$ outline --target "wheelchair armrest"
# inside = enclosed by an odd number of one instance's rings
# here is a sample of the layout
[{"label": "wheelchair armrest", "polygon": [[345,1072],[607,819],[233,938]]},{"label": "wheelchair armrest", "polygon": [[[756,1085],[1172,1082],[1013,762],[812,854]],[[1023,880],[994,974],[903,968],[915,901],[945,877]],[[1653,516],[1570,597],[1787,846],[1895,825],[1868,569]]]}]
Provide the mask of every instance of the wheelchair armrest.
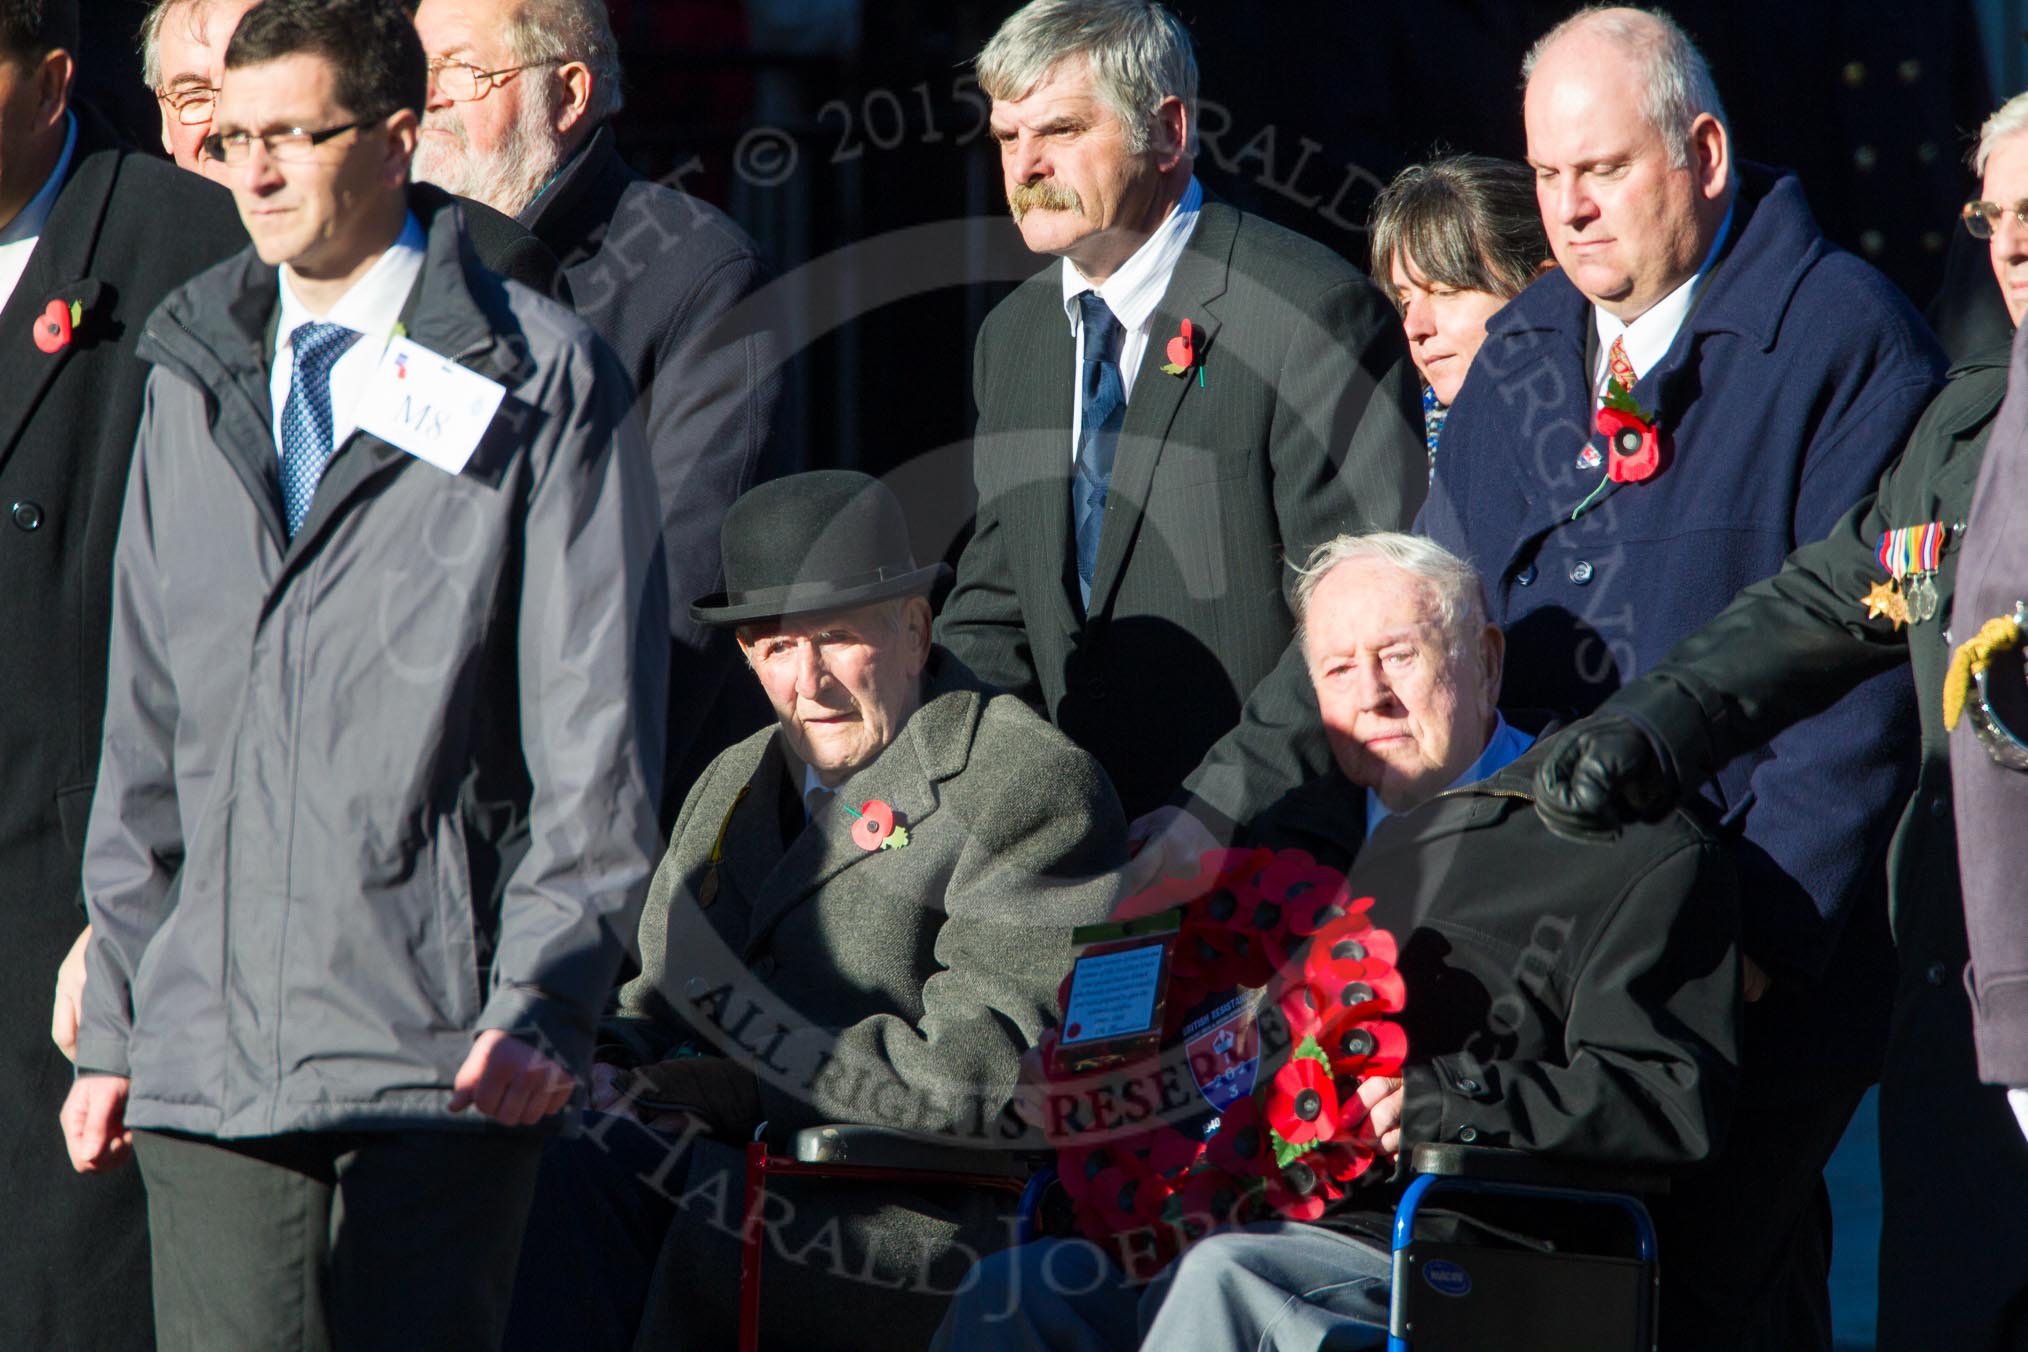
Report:
[{"label": "wheelchair armrest", "polygon": [[1002,1177],[1017,1182],[1035,1171],[1037,1156],[1029,1152],[953,1143],[950,1139],[866,1124],[832,1124],[798,1131],[794,1141],[794,1158],[798,1163],[843,1165],[908,1171],[918,1173]]},{"label": "wheelchair armrest", "polygon": [[1656,1170],[1584,1163],[1512,1149],[1445,1143],[1419,1143],[1411,1153],[1411,1170],[1417,1174],[1567,1189],[1625,1193],[1652,1196],[1666,1195],[1671,1188],[1668,1176]]}]

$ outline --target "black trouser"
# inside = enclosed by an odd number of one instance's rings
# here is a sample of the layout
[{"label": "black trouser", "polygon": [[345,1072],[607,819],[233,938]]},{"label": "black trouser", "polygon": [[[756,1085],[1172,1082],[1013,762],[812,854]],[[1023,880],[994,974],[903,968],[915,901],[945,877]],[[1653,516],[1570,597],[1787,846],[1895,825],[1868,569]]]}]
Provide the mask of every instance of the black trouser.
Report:
[{"label": "black trouser", "polygon": [[497,1352],[542,1143],[536,1136],[424,1131],[305,1133],[232,1141],[137,1130],[135,1147],[148,1197],[158,1345],[162,1352],[395,1352]]}]

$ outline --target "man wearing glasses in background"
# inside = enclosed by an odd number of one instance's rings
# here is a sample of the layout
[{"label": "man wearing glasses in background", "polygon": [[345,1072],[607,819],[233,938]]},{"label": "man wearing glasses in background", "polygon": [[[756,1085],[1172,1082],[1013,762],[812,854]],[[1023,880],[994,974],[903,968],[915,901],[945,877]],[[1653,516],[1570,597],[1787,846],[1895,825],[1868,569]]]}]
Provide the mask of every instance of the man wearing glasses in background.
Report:
[{"label": "man wearing glasses in background", "polygon": [[163,1349],[263,1352],[279,1347],[497,1349],[541,1140],[534,1130],[568,1101],[654,864],[666,649],[652,482],[611,353],[570,311],[473,263],[456,206],[407,187],[428,74],[403,0],[265,0],[234,31],[206,155],[221,162],[254,247],[190,281],[150,316],[138,355],[152,366],[114,564],[106,733],[85,847],[84,890],[92,926],[75,1081],[61,1118],[75,1168],[100,1173],[137,1157],[148,1195],[157,1331]]},{"label": "man wearing glasses in background", "polygon": [[0,1348],[138,1352],[151,1346],[145,1220],[140,1189],[130,1179],[96,1187],[70,1173],[53,1120],[72,1076],[60,1048],[71,1040],[75,1020],[59,1019],[53,1046],[47,1004],[52,982],[85,921],[79,902],[79,857],[99,756],[114,543],[147,373],[133,355],[149,313],[169,291],[245,243],[226,193],[128,148],[96,112],[71,98],[80,31],[76,0],[0,0],[0,635],[0,774],[0,1084],[0,1330]]},{"label": "man wearing glasses in background", "polygon": [[[140,29],[143,74],[161,109],[163,147],[178,165],[225,184],[229,175],[223,163],[204,157],[201,146],[210,134],[228,41],[253,0],[155,0]],[[465,202],[465,227],[481,262],[491,270],[568,302],[569,292],[551,252],[507,217],[477,202]]]},{"label": "man wearing glasses in background", "polygon": [[433,77],[415,164],[417,177],[515,216],[562,260],[579,313],[614,349],[635,384],[657,478],[672,602],[669,742],[663,799],[664,825],[671,824],[692,780],[720,751],[773,717],[750,680],[727,681],[739,658],[727,632],[700,625],[689,613],[688,598],[720,591],[720,528],[730,504],[751,486],[799,467],[786,376],[785,338],[749,300],[771,277],[754,243],[729,217],[700,199],[635,173],[618,154],[611,123],[622,102],[620,63],[604,0],[423,0],[415,15]]}]

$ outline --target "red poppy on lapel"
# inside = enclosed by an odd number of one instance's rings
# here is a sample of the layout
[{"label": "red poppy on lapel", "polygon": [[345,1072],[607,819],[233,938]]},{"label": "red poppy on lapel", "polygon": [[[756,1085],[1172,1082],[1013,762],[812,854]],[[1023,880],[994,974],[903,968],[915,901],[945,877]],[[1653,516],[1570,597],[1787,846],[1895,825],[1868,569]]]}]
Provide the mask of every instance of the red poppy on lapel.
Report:
[{"label": "red poppy on lapel", "polygon": [[1168,340],[1165,351],[1169,360],[1161,369],[1169,375],[1184,375],[1196,364],[1197,357],[1193,325],[1187,317],[1180,321],[1179,333]]},{"label": "red poppy on lapel", "polygon": [[44,353],[54,355],[72,342],[75,328],[82,320],[82,303],[54,298],[34,323],[33,337],[36,347]]},{"label": "red poppy on lapel", "polygon": [[1641,482],[1657,474],[1659,467],[1659,434],[1653,423],[1625,410],[1608,406],[1600,409],[1596,418],[1597,428],[1608,440],[1608,477],[1612,482],[1627,483]]}]

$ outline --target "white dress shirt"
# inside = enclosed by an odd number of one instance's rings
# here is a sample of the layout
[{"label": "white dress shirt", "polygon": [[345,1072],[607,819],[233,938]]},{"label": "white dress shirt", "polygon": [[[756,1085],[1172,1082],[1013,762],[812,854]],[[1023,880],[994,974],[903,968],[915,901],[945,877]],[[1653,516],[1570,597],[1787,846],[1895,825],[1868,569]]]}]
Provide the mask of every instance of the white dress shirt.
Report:
[{"label": "white dress shirt", "polygon": [[26,269],[54,206],[74,154],[77,138],[77,123],[74,115],[66,114],[69,122],[64,148],[54,169],[36,194],[0,232],[0,308],[7,304]]},{"label": "white dress shirt", "polygon": [[293,374],[293,339],[296,330],[305,323],[320,322],[340,325],[365,335],[334,364],[330,378],[334,449],[342,447],[357,426],[358,404],[381,360],[424,262],[425,234],[412,212],[395,242],[323,316],[312,314],[294,294],[291,270],[284,264],[279,277],[280,308],[271,381],[274,438],[278,453],[282,443],[282,422]]},{"label": "white dress shirt", "polygon": [[1083,338],[1079,296],[1093,290],[1104,300],[1124,330],[1120,369],[1124,398],[1130,402],[1136,378],[1149,340],[1152,319],[1195,228],[1203,200],[1203,189],[1193,177],[1179,203],[1143,244],[1101,285],[1094,286],[1066,257],[1061,267],[1063,303],[1074,338],[1073,391],[1070,453],[1074,465],[1081,433]]},{"label": "white dress shirt", "polygon": [[1624,351],[1638,379],[1643,377],[1666,357],[1710,272],[1729,233],[1735,208],[1730,206],[1720,228],[1697,273],[1628,324],[1624,323],[1601,308],[1594,306],[1594,323],[1599,345],[1594,372],[1594,404],[1604,403],[1612,342],[1622,338]]}]

